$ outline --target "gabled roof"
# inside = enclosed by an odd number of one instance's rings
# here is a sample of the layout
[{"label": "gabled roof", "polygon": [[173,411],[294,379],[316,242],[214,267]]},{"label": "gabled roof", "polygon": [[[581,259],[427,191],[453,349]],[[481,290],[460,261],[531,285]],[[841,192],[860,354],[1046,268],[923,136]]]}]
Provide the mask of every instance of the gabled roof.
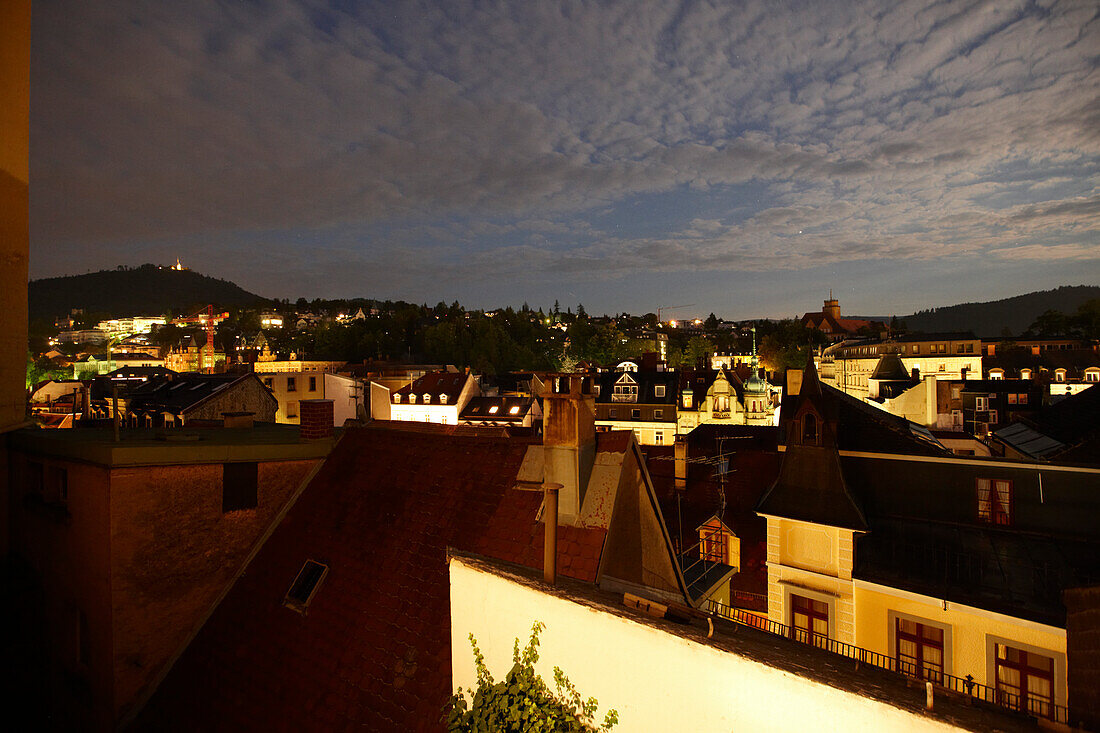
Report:
[{"label": "gabled roof", "polygon": [[761,500],[757,510],[761,514],[862,531],[868,528],[862,509],[848,489],[844,480],[837,451],[828,447],[792,445],[785,450],[778,480]]},{"label": "gabled roof", "polygon": [[898,381],[911,381],[911,375],[904,365],[900,357],[897,353],[889,353],[883,355],[879,360],[871,376],[871,379],[887,381],[897,380]]},{"label": "gabled roof", "polygon": [[424,404],[423,395],[430,395],[430,404],[442,404],[440,397],[446,394],[447,404],[455,404],[467,382],[469,375],[459,372],[436,371],[424,375],[393,393],[405,397],[411,394],[416,395],[418,404]]},{"label": "gabled roof", "polygon": [[[193,410],[216,393],[241,386],[248,380],[258,380],[255,374],[249,373],[244,375],[184,373],[171,377],[156,377],[132,388],[129,392],[127,409],[133,412],[165,412],[177,415],[183,415]],[[277,399],[264,387],[262,393],[273,403],[277,404]]]},{"label": "gabled roof", "polygon": [[[350,428],[171,671],[138,720],[138,729],[295,729],[438,730],[443,705],[452,691],[447,547],[539,568],[542,562],[543,525],[535,520],[542,493],[512,488],[531,441],[450,436],[366,427]],[[606,529],[558,526],[559,574],[590,582],[595,580]],[[328,566],[328,573],[303,615],[283,606],[283,600],[303,564],[310,559]]]}]

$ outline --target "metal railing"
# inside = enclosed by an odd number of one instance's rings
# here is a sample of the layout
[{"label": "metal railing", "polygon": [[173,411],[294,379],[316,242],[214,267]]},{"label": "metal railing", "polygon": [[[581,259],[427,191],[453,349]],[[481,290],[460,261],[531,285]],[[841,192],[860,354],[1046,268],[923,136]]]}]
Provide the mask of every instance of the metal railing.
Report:
[{"label": "metal railing", "polygon": [[704,609],[724,619],[777,636],[781,636],[906,677],[926,680],[945,690],[1001,707],[1064,724],[1068,723],[1068,708],[1045,700],[997,689],[974,681],[972,676],[959,677],[934,669],[919,669],[917,664],[866,649],[820,634],[767,619],[753,613],[708,599],[704,605]]}]

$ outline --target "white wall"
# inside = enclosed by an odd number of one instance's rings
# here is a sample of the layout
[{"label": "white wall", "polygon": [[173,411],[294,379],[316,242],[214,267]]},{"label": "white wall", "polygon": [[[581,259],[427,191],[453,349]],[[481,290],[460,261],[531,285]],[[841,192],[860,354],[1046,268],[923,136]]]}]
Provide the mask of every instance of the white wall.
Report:
[{"label": "white wall", "polygon": [[453,687],[476,687],[474,661],[467,635],[472,632],[496,681],[503,678],[511,666],[514,639],[524,646],[536,619],[547,626],[540,637],[538,672],[553,688],[553,667],[560,666],[584,698],[595,696],[600,704],[596,719],[601,721],[606,710],[614,707],[620,715],[617,730],[628,731],[842,731],[939,731],[956,730],[944,723],[810,680],[607,611],[555,596],[480,568],[458,557],[450,561],[452,661]]}]

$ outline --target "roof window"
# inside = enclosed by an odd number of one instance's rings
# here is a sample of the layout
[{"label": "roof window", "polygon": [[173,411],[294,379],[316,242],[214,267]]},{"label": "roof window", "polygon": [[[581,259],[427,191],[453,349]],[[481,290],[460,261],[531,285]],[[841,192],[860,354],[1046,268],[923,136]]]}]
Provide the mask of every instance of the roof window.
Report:
[{"label": "roof window", "polygon": [[284,600],[284,605],[300,613],[305,613],[308,606],[323,580],[327,576],[328,566],[313,560],[307,560],[288,591]]},{"label": "roof window", "polygon": [[520,406],[514,406],[510,408],[509,413],[513,415],[518,414],[520,410]]}]

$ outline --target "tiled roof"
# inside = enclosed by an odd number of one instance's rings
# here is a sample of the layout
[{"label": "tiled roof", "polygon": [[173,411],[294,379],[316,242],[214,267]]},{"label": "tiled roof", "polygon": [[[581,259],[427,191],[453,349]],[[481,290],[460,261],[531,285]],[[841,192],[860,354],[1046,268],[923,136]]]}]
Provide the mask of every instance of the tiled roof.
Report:
[{"label": "tiled roof", "polygon": [[[141,730],[441,730],[441,709],[451,692],[449,596],[446,553],[449,547],[541,568],[543,525],[535,521],[542,494],[512,488],[529,442],[495,438],[470,438],[368,427],[351,428],[188,648],[137,721]],[[605,530],[558,527],[559,574],[587,581],[596,579]],[[326,564],[329,572],[304,615],[281,605],[286,592],[307,558]]]},{"label": "tiled roof", "polygon": [[522,422],[532,407],[534,401],[531,397],[485,396],[473,397],[460,414],[460,420],[515,422]]},{"label": "tiled roof", "polygon": [[454,404],[460,395],[468,379],[467,374],[442,371],[436,371],[422,376],[394,393],[404,396],[411,394],[416,395],[418,403],[423,404],[423,395],[430,395],[430,404],[441,404],[440,397],[446,395],[448,404]]},{"label": "tiled roof", "polygon": [[134,412],[147,411],[168,412],[178,415],[192,409],[197,405],[218,391],[232,388],[248,379],[257,379],[254,375],[184,373],[173,377],[153,378],[131,389],[129,393],[129,409]]}]

